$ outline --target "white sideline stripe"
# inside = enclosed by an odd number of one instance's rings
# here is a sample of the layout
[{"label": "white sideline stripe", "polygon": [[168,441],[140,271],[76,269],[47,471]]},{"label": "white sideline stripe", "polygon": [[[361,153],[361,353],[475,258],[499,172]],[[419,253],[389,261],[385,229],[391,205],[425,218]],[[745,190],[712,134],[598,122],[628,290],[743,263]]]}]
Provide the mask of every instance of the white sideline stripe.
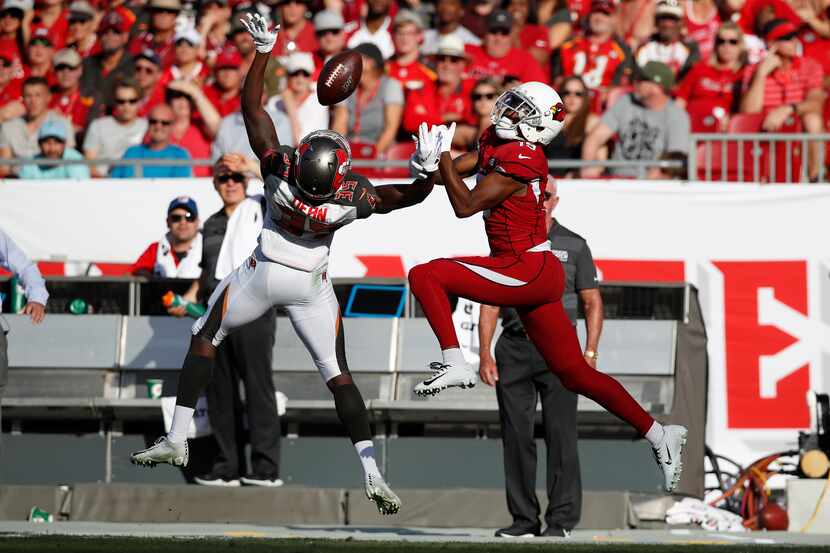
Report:
[{"label": "white sideline stripe", "polygon": [[490,269],[475,265],[468,264],[457,260],[456,262],[472,271],[482,277],[492,282],[503,285],[516,287],[526,285],[526,282],[504,275]]}]

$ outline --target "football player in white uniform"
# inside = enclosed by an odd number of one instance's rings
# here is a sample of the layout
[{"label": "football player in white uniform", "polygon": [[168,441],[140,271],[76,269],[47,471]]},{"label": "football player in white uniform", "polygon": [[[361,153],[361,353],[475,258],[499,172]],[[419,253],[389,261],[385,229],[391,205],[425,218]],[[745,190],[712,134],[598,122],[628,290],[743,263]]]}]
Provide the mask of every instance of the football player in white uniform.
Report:
[{"label": "football player in white uniform", "polygon": [[243,88],[242,111],[250,144],[260,160],[268,208],[258,246],[247,260],[219,284],[209,300],[208,310],[194,325],[192,340],[179,377],[177,400],[171,430],[148,449],[132,454],[133,463],[150,466],[163,462],[183,467],[188,462],[187,432],[198,397],[209,382],[217,346],[230,331],[261,316],[268,309],[276,305],[284,307],[299,337],[303,341],[333,396],[339,418],[346,427],[364,469],[365,492],[383,515],[399,512],[401,501],[385,482],[377,466],[365,403],[347,368],[339,304],[326,273],[331,242],[336,229],[375,213],[385,213],[421,202],[432,191],[432,179],[419,179],[409,185],[391,185],[374,188],[366,178],[350,171],[351,156],[348,142],[334,131],[320,130],[307,135],[295,149],[279,145],[274,125],[261,104],[265,67],[277,36],[258,14],[244,22],[258,49]]}]

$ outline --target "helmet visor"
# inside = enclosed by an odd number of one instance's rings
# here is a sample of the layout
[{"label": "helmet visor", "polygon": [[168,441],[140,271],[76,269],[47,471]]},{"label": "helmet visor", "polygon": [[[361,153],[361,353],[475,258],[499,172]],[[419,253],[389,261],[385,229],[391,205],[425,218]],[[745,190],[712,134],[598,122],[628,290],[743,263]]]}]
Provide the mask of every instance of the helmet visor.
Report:
[{"label": "helmet visor", "polygon": [[511,128],[515,128],[521,122],[532,124],[531,118],[538,118],[540,115],[538,108],[526,97],[520,93],[514,90],[508,90],[501,95],[497,101],[494,107],[491,119],[492,123],[500,127]]}]

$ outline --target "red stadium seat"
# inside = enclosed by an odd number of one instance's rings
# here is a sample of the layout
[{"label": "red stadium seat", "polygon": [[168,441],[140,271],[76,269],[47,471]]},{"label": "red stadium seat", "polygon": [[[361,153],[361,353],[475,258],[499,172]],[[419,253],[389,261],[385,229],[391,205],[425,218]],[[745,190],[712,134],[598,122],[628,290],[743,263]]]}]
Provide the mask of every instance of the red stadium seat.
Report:
[{"label": "red stadium seat", "polygon": [[707,144],[699,144],[697,150],[698,178],[703,181],[719,181],[724,180],[723,170],[726,170],[725,181],[752,182],[755,158],[757,157],[759,162],[759,176],[763,177],[763,167],[761,166],[763,154],[763,148],[754,149],[752,142],[745,142],[742,147],[743,168],[739,167],[738,159],[741,152],[737,142],[729,141],[726,145],[726,150],[724,154],[722,142],[711,142],[710,160],[711,174],[707,179],[706,163],[707,159]]},{"label": "red stadium seat", "polygon": [[699,102],[692,102],[687,107],[687,112],[689,116],[691,125],[691,131],[695,133],[715,133],[720,131],[720,121],[716,118],[712,112],[712,107],[707,102],[704,106]]},{"label": "red stadium seat", "polygon": [[733,115],[730,119],[728,127],[728,133],[755,133],[762,132],[762,126],[764,115],[759,113],[757,114],[744,114],[743,113]]},{"label": "red stadium seat", "polygon": [[[378,157],[376,148],[374,144],[357,142],[352,142],[350,143],[353,160],[377,160]],[[369,178],[383,178],[383,170],[376,167],[357,167],[353,169],[360,174]]]},{"label": "red stadium seat", "polygon": [[[394,144],[385,152],[384,159],[389,160],[404,160],[408,161],[411,156],[415,151],[415,146],[414,141],[407,141]],[[384,178],[401,178],[406,179],[410,177],[409,167],[388,167],[381,170]]]},{"label": "red stadium seat", "polygon": [[[773,144],[767,143],[763,145],[762,167],[765,181],[773,183],[787,183],[800,182],[803,156],[807,153],[802,151],[804,145],[800,140],[790,142],[777,142]],[[797,117],[789,117],[778,133],[802,133],[801,119]],[[774,175],[772,173],[773,150],[775,153],[774,158],[775,162]],[[787,159],[788,155],[790,162],[788,171]]]}]

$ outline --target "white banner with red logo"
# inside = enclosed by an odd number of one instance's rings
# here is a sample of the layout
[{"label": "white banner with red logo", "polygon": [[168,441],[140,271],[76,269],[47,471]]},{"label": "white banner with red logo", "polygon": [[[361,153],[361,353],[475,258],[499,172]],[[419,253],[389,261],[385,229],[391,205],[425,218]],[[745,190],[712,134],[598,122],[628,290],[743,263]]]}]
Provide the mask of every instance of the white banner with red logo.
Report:
[{"label": "white banner with red logo", "polygon": [[[708,334],[710,367],[708,444],[717,452],[746,463],[764,454],[795,446],[798,430],[810,427],[807,391],[830,391],[830,186],[764,186],[600,180],[559,182],[560,203],[555,214],[564,225],[587,238],[603,281],[689,281],[698,287]],[[221,206],[209,180],[150,181],[7,181],[0,183],[0,225],[50,274],[118,274],[164,231],[167,204],[178,195],[191,195],[197,200],[202,221]],[[441,187],[422,204],[402,211],[358,221],[339,231],[334,241],[330,270],[332,277],[403,277],[412,265],[437,257],[488,253],[480,216],[457,220]]]}]

